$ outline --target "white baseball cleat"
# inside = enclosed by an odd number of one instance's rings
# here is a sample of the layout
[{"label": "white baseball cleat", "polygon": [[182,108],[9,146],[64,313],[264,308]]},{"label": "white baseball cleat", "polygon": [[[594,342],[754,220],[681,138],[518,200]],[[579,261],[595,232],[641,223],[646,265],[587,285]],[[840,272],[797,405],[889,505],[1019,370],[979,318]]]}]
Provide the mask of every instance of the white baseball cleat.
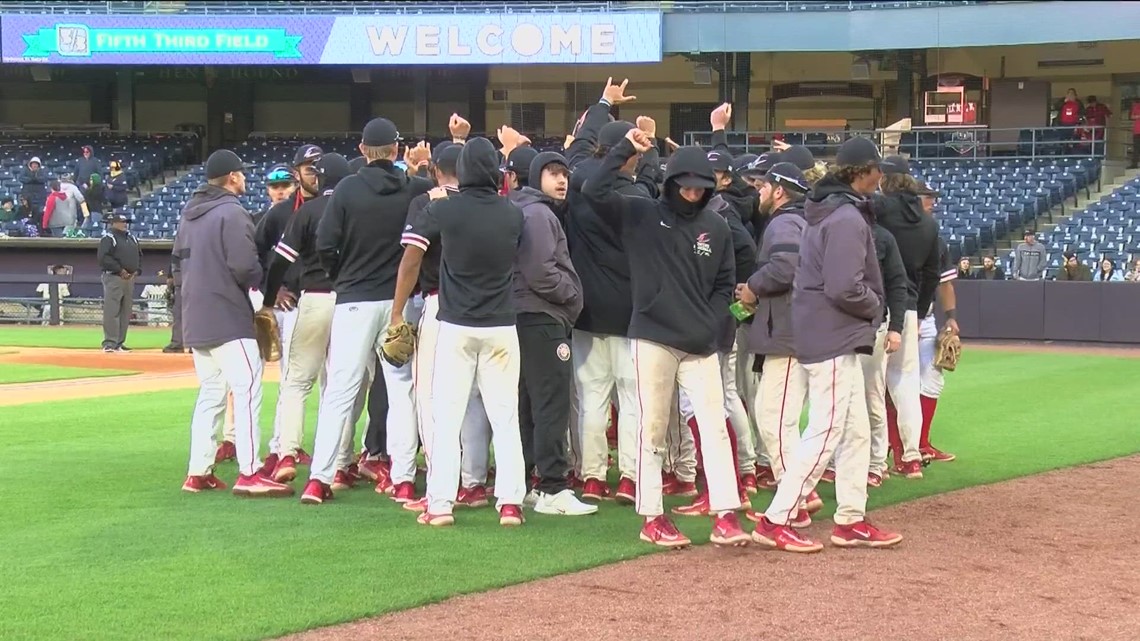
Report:
[{"label": "white baseball cleat", "polygon": [[540,494],[537,490],[531,490],[524,498],[523,504],[528,507],[532,507],[537,504],[539,500]]},{"label": "white baseball cleat", "polygon": [[599,508],[595,505],[587,504],[579,501],[572,489],[567,489],[555,494],[539,493],[538,499],[533,508],[535,512],[542,514],[577,516],[595,514]]}]

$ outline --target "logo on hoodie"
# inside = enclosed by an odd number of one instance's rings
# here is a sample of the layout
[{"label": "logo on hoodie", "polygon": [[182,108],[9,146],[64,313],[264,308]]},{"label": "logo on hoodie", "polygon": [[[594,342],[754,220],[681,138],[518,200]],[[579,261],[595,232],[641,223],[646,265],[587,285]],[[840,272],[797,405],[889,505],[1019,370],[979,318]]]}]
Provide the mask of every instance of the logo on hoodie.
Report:
[{"label": "logo on hoodie", "polygon": [[712,252],[710,243],[709,242],[710,238],[708,232],[702,232],[697,237],[694,244],[694,253],[698,256],[702,256],[706,257],[711,256]]}]

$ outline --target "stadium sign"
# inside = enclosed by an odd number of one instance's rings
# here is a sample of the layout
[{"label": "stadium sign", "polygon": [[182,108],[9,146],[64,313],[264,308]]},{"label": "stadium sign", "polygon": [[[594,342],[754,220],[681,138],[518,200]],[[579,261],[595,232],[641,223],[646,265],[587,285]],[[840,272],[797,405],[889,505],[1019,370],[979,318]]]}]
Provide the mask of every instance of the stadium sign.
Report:
[{"label": "stadium sign", "polygon": [[5,63],[177,65],[212,64],[256,65],[289,64],[419,64],[434,65],[475,64],[527,64],[659,62],[662,57],[662,18],[659,12],[625,12],[619,13],[326,16],[291,16],[284,18],[253,16],[202,17],[198,16],[96,15],[87,16],[5,15],[1,23],[0,56]]}]

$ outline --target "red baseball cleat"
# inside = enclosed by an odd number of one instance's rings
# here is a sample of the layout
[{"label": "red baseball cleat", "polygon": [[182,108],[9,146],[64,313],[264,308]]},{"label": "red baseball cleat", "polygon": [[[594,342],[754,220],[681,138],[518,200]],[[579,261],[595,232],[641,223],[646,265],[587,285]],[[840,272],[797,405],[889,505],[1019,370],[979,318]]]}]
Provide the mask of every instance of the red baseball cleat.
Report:
[{"label": "red baseball cleat", "polygon": [[230,441],[224,441],[218,445],[215,455],[215,464],[236,459],[236,446],[234,442]]},{"label": "red baseball cleat", "polygon": [[695,497],[699,493],[694,482],[686,482],[679,480],[676,476],[672,476],[671,481],[667,483],[663,482],[663,494],[668,496]]},{"label": "red baseball cleat", "polygon": [[488,505],[488,497],[486,488],[481,485],[476,485],[469,488],[460,488],[457,496],[456,505],[472,508],[484,507]]},{"label": "red baseball cleat", "polygon": [[771,467],[757,464],[756,469],[756,476],[758,489],[774,489],[776,486],[776,481]]},{"label": "red baseball cleat", "polygon": [[745,510],[751,508],[751,498],[746,489],[741,486],[740,491],[739,500],[741,505],[737,510]]},{"label": "red baseball cleat", "polygon": [[882,530],[864,520],[850,525],[836,525],[831,535],[831,541],[834,546],[845,548],[861,547],[882,548],[895,546],[903,540],[903,535]]},{"label": "red baseball cleat", "polygon": [[820,481],[825,483],[834,484],[836,476],[835,471],[831,469],[826,469],[821,476]]},{"label": "red baseball cleat", "polygon": [[799,533],[791,527],[774,524],[764,516],[760,521],[752,534],[752,541],[782,551],[797,553],[814,553],[822,550],[824,546]]},{"label": "red baseball cleat", "polygon": [[611,489],[604,481],[597,479],[586,479],[581,496],[586,499],[597,500],[608,500],[612,498]]},{"label": "red baseball cleat", "polygon": [[203,491],[218,490],[224,490],[229,487],[222,481],[216,478],[212,472],[206,475],[194,476],[192,475],[187,477],[182,487],[182,491],[193,493],[198,493]]},{"label": "red baseball cleat", "polygon": [[814,514],[822,509],[825,504],[817,492],[813,490],[804,499],[804,504],[803,508],[810,514]]},{"label": "red baseball cleat", "polygon": [[312,459],[311,455],[303,449],[298,449],[296,452],[296,460],[299,464],[308,466],[311,465]]},{"label": "red baseball cleat", "polygon": [[750,521],[754,523],[759,523],[764,516],[764,512],[759,512],[749,509],[745,510],[745,517]]},{"label": "red baseball cleat", "polygon": [[615,495],[616,500],[619,504],[628,505],[634,505],[636,498],[636,486],[634,481],[626,478],[620,478]]},{"label": "red baseball cleat", "polygon": [[950,462],[955,460],[956,456],[953,454],[941,451],[934,447],[930,447],[921,450],[923,459],[938,462]]},{"label": "red baseball cleat", "polygon": [[672,513],[683,516],[705,516],[709,515],[709,498],[707,493],[702,492],[693,502],[688,505],[676,507],[671,510]]},{"label": "red baseball cleat", "polygon": [[790,527],[798,529],[803,529],[809,527],[812,523],[812,519],[810,514],[806,510],[798,509],[792,518],[789,524]]},{"label": "red baseball cleat", "polygon": [[394,487],[389,477],[382,477],[377,483],[375,487],[375,493],[383,495],[391,495],[394,491]]},{"label": "red baseball cleat", "polygon": [[280,483],[292,482],[296,477],[296,459],[292,456],[285,456],[278,461],[273,472],[273,479]]},{"label": "red baseball cleat", "polygon": [[640,533],[640,540],[656,545],[672,549],[682,548],[691,545],[691,541],[678,530],[671,520],[662,515],[645,522]]},{"label": "red baseball cleat", "polygon": [[756,494],[758,491],[758,480],[756,474],[744,474],[741,479],[741,483],[747,494],[752,495]]},{"label": "red baseball cleat", "polygon": [[278,454],[272,453],[263,461],[263,463],[257,474],[271,480],[274,480],[274,474],[279,462]]},{"label": "red baseball cleat", "polygon": [[873,472],[869,472],[867,476],[867,486],[870,487],[877,488],[881,487],[884,479],[884,477],[877,473]]},{"label": "red baseball cleat", "polygon": [[584,488],[584,482],[573,470],[567,474],[567,482],[571,489],[578,491]]},{"label": "red baseball cleat", "polygon": [[338,470],[335,474],[331,486],[334,491],[344,491],[352,488],[355,484],[355,480],[350,471],[344,470]]},{"label": "red baseball cleat", "polygon": [[415,500],[415,488],[413,483],[409,482],[403,482],[395,485],[392,494],[392,498],[395,502],[403,504]]},{"label": "red baseball cleat", "polygon": [[249,497],[273,497],[292,496],[294,492],[293,488],[256,474],[248,476],[244,475],[239,476],[233,488],[233,493],[238,496]]},{"label": "red baseball cleat", "polygon": [[426,496],[425,497],[402,504],[402,508],[412,512],[423,513],[427,513],[428,503]]},{"label": "red baseball cleat", "polygon": [[500,516],[500,525],[509,527],[520,526],[525,522],[521,507],[517,505],[505,505],[499,510]]},{"label": "red baseball cleat", "polygon": [[895,466],[895,472],[902,475],[908,479],[922,479],[923,477],[922,466],[921,461],[912,461],[908,462],[904,462]]},{"label": "red baseball cleat", "polygon": [[433,514],[423,511],[417,518],[417,523],[424,525],[437,527],[453,526],[455,522],[453,514]]},{"label": "red baseball cleat", "polygon": [[751,537],[741,527],[735,512],[730,512],[714,518],[710,541],[714,544],[720,546],[746,546],[750,541]]},{"label": "red baseball cleat", "polygon": [[374,459],[363,459],[358,464],[358,468],[360,476],[372,482],[377,482],[382,476],[388,476],[387,468],[384,462]]},{"label": "red baseball cleat", "polygon": [[317,479],[310,479],[306,485],[302,494],[301,499],[301,504],[318,505],[335,498],[333,492],[329,486]]}]

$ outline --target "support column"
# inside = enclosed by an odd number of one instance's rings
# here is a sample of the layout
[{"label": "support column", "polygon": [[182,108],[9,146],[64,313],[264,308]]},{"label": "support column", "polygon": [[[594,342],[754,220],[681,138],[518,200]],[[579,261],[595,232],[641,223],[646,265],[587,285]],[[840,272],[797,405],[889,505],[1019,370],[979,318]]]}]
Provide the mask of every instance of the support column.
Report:
[{"label": "support column", "polygon": [[468,79],[468,98],[469,112],[466,117],[472,127],[472,134],[489,134],[487,127],[487,92],[489,77],[489,67],[485,65],[471,66],[467,75]]},{"label": "support column", "polygon": [[912,51],[899,51],[897,67],[895,115],[891,122],[908,117],[913,117],[914,79],[913,58]]},{"label": "support column", "polygon": [[129,132],[135,130],[135,116],[134,83],[133,72],[127,69],[120,69],[116,71],[115,88],[116,105],[114,123],[115,129],[121,132]]},{"label": "support column", "polygon": [[417,136],[425,135],[428,129],[428,116],[427,112],[428,98],[427,88],[429,79],[428,67],[413,67],[413,103],[414,107],[413,128],[413,134]]},{"label": "support column", "polygon": [[733,55],[735,59],[734,72],[734,93],[732,97],[733,107],[733,129],[737,131],[749,131],[749,112],[751,73],[751,52],[739,52]]},{"label": "support column", "polygon": [[354,82],[350,87],[350,130],[355,131],[361,131],[366,123],[373,117],[372,110],[372,87],[371,83],[360,83]]}]

